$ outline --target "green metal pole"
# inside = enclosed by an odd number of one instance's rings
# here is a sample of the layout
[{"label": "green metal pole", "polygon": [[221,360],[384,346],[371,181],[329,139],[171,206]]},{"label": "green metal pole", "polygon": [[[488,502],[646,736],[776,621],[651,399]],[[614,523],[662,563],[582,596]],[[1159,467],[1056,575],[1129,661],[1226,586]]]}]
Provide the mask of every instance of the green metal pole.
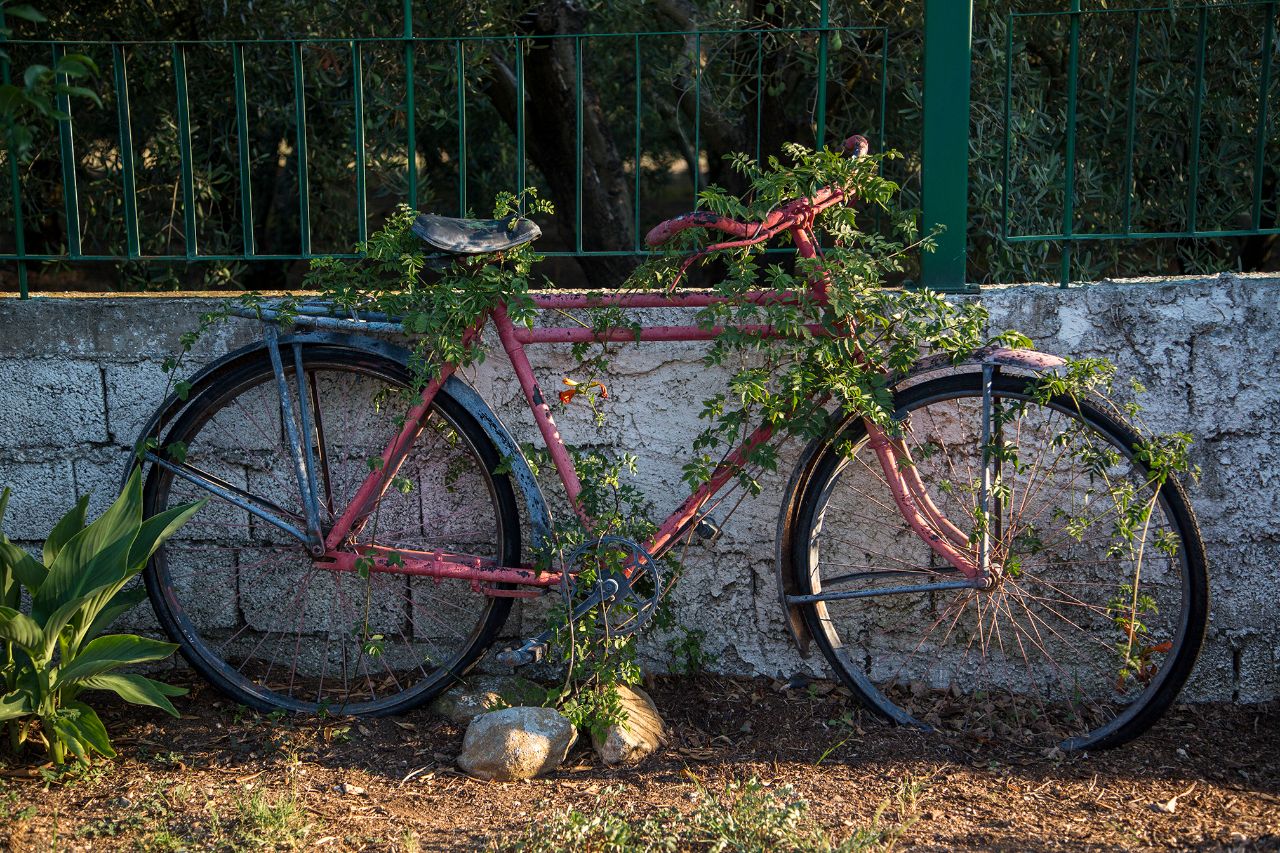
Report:
[{"label": "green metal pole", "polygon": [[922,155],[923,225],[926,231],[940,225],[945,229],[937,238],[937,251],[924,254],[922,261],[922,284],[935,290],[956,291],[965,289],[967,218],[967,197],[972,7],[972,0],[925,0],[923,145]]},{"label": "green metal pole", "polygon": [[1060,287],[1069,287],[1073,249],[1073,244],[1070,239],[1073,233],[1078,88],[1078,75],[1081,7],[1080,0],[1072,0],[1067,75],[1067,120],[1064,157],[1065,171],[1062,234],[1067,239],[1063,241],[1060,265]]},{"label": "green metal pole", "polygon": [[409,205],[416,210],[418,201],[418,175],[416,157],[416,144],[415,49],[413,38],[413,17],[412,0],[403,0],[404,37],[404,60],[406,79],[406,168]]},{"label": "green metal pole", "polygon": [[821,149],[825,142],[826,127],[828,55],[829,0],[820,0],[820,28],[818,44],[817,79],[815,130],[815,149]]}]

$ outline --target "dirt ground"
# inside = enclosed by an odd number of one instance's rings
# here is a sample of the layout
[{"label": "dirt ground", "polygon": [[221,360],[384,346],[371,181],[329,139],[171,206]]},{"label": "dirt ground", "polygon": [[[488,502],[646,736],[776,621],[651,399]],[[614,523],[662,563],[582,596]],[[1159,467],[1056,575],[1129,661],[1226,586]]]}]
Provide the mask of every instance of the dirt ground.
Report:
[{"label": "dirt ground", "polygon": [[897,850],[1051,850],[1124,849],[1280,850],[1280,706],[1178,706],[1147,736],[1114,751],[1078,755],[1027,754],[889,727],[862,715],[842,690],[822,681],[798,690],[770,681],[699,677],[657,680],[650,688],[670,727],[670,743],[637,769],[607,770],[582,738],[561,771],[526,783],[486,783],[464,777],[452,768],[464,730],[421,710],[399,718],[360,721],[262,717],[235,706],[201,683],[179,702],[181,721],[104,699],[102,714],[120,757],[68,775],[13,765],[0,771],[0,845],[13,850],[221,849],[466,850],[493,848],[553,815],[595,807],[603,798],[641,816],[665,808],[685,809],[705,793],[754,777],[773,792],[789,784],[809,804],[804,816],[838,841],[869,825],[889,826]]}]

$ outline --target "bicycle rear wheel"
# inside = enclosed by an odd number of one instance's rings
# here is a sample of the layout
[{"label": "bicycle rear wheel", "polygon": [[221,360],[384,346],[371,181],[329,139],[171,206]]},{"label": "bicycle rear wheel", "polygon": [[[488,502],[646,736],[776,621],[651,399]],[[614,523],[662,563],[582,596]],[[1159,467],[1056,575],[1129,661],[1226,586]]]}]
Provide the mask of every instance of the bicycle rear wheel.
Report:
[{"label": "bicycle rear wheel", "polygon": [[[992,589],[910,591],[910,586],[964,580],[910,530],[898,511],[860,420],[851,420],[823,451],[803,494],[791,539],[798,593],[863,595],[800,605],[804,620],[830,665],[869,708],[896,722],[1036,747],[1101,748],[1125,742],[1149,728],[1172,701],[1192,670],[1204,633],[1208,604],[1204,549],[1185,492],[1173,479],[1157,489],[1135,452],[1140,437],[1120,418],[1090,402],[1056,398],[1042,404],[1029,394],[1027,377],[996,376],[993,389],[999,468],[990,520],[993,560],[1004,568]],[[968,373],[928,381],[898,392],[895,417],[933,501],[968,535],[978,529],[980,483],[983,470],[981,374]]]},{"label": "bicycle rear wheel", "polygon": [[[216,499],[155,553],[144,578],[159,621],[195,668],[236,701],[259,709],[377,715],[404,711],[441,693],[477,661],[497,635],[509,612],[511,599],[486,597],[467,582],[395,573],[336,571],[318,566],[299,540],[229,502]],[[509,478],[494,472],[500,456],[475,419],[443,391],[434,400],[424,430],[374,514],[355,538],[355,543],[418,550],[438,549],[516,564],[520,554],[519,519]],[[192,399],[162,441],[187,467],[252,495],[294,526],[305,529],[301,497],[282,423],[276,378],[265,352],[216,376]],[[394,361],[344,347],[308,344],[302,346],[303,387],[310,411],[323,523],[326,528],[339,516],[399,426],[396,416],[409,408],[401,395],[410,385],[408,370]],[[155,463],[148,470],[144,496],[148,515],[209,493]],[[296,392],[291,352],[286,351],[286,378]]]}]

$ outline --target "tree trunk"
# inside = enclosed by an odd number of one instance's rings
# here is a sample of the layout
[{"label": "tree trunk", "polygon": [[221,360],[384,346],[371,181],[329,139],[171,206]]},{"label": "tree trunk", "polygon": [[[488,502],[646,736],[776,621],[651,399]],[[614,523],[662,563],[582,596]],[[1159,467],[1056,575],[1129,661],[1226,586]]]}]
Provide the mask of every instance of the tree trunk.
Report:
[{"label": "tree trunk", "polygon": [[[520,33],[544,37],[531,40],[524,62],[526,156],[542,174],[566,234],[572,235],[577,217],[577,131],[576,38],[551,37],[585,32],[586,11],[573,0],[547,0],[520,20]],[[632,198],[622,160],[594,89],[586,78],[581,83],[582,114],[581,244],[584,250],[628,251],[633,248]],[[516,125],[517,90],[512,60],[495,52],[491,54],[492,66],[485,92],[505,122],[514,129]],[[591,288],[614,288],[627,278],[635,263],[628,257],[586,257],[578,259]]]}]

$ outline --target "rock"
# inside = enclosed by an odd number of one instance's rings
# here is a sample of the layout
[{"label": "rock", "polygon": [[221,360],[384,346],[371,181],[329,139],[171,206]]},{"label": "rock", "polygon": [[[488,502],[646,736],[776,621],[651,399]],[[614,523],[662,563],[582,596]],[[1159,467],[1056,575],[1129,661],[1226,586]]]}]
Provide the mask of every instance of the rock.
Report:
[{"label": "rock", "polygon": [[637,764],[658,749],[664,739],[664,723],[651,698],[641,689],[619,685],[618,690],[621,702],[627,717],[625,723],[608,726],[603,737],[592,736],[593,744],[600,757],[606,765]]},{"label": "rock", "polygon": [[466,678],[456,686],[437,698],[430,706],[431,711],[461,726],[469,725],[474,718],[495,708],[506,706],[532,705],[543,700],[546,691],[538,685],[518,676],[479,675]]},{"label": "rock", "polygon": [[458,766],[469,775],[485,780],[508,781],[532,778],[552,771],[562,763],[577,736],[576,728],[555,709],[539,707],[512,707],[479,715],[473,719],[465,735],[462,752],[458,758]]}]

